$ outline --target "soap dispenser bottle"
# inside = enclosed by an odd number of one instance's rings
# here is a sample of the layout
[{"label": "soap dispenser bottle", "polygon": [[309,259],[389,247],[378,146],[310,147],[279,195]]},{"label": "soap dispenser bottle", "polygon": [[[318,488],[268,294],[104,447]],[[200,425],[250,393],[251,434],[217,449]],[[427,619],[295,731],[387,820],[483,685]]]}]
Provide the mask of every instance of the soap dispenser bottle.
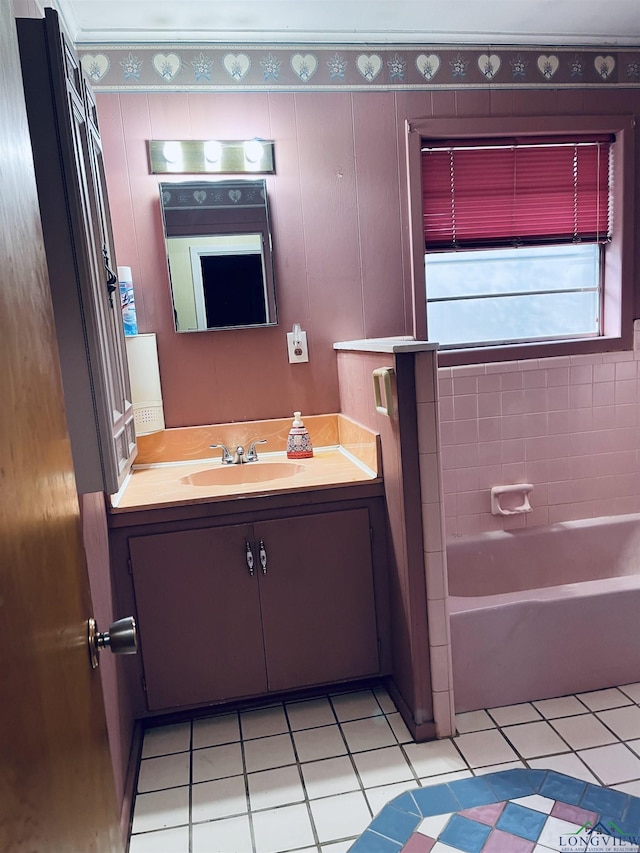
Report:
[{"label": "soap dispenser bottle", "polygon": [[288,436],[287,447],[287,458],[292,459],[312,458],[313,454],[313,449],[309,434],[301,418],[301,412],[294,412],[294,420]]}]

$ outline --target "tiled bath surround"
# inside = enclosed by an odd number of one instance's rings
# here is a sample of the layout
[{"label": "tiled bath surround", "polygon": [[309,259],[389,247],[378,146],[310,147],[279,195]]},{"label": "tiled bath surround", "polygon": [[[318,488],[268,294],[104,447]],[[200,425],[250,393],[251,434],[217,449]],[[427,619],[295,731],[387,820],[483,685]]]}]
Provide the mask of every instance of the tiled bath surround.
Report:
[{"label": "tiled bath surround", "polygon": [[[535,359],[438,369],[440,434],[447,537],[640,511],[640,321],[635,320],[634,351]],[[533,483],[534,489],[530,496],[533,512],[506,517],[493,516],[490,511],[490,487],[515,483]]]}]

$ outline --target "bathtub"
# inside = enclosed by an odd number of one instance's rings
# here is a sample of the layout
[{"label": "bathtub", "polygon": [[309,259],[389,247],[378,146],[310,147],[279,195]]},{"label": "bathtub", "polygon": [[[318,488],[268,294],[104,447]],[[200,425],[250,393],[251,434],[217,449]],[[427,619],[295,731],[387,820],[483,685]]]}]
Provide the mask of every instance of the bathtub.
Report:
[{"label": "bathtub", "polygon": [[513,704],[640,681],[640,514],[571,522],[511,532],[491,532],[448,540],[447,555],[454,697],[457,712]]}]

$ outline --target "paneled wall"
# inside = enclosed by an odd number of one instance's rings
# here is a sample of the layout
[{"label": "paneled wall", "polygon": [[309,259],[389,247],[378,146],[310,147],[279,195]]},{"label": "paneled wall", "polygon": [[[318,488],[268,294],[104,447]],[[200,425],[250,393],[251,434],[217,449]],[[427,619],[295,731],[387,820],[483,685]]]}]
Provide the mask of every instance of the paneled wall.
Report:
[{"label": "paneled wall", "polygon": [[[436,371],[433,351],[407,353],[340,351],[337,356],[342,411],[380,434],[388,523],[388,545],[387,549],[393,666],[394,697],[416,739],[431,738],[433,734],[432,717],[437,736],[449,736],[455,731],[447,602],[446,559],[444,548],[441,481],[437,452],[437,431]],[[382,366],[394,370],[393,417],[388,417],[375,409],[371,373]]]},{"label": "paneled wall", "polygon": [[[357,99],[345,94],[129,94],[98,97],[118,262],[132,267],[139,330],[157,332],[167,427],[288,416],[296,409],[311,414],[338,410],[337,370],[332,344],[335,340],[400,333],[405,327],[398,146],[393,96],[375,92]],[[267,179],[273,235],[279,321],[277,328],[183,334],[174,333],[160,212],[157,176],[149,175],[145,140],[173,138],[242,138],[256,135],[275,140],[277,174]],[[310,363],[289,366],[285,334],[296,321],[307,331]]]},{"label": "paneled wall", "polygon": [[[605,90],[555,89],[511,90],[505,89],[372,92],[100,93],[98,99],[118,262],[132,267],[140,332],[157,332],[167,426],[289,416],[297,408],[312,415],[338,410],[337,365],[331,343],[347,339],[412,333],[407,241],[408,237],[404,140],[405,119],[428,116],[468,118],[471,130],[477,117],[504,115],[576,115],[586,113],[634,113],[640,106],[636,90],[609,88]],[[275,139],[277,175],[268,177],[273,229],[280,324],[277,328],[186,334],[174,333],[156,178],[149,174],[145,140],[155,138],[236,138],[255,135]],[[297,321],[308,332],[310,363],[288,365],[285,333]]]}]

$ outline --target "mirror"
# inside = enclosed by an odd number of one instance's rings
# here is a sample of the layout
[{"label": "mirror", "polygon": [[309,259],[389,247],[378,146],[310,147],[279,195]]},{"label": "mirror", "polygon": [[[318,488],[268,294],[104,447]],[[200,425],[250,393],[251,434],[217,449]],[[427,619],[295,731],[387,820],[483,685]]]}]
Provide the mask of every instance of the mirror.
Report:
[{"label": "mirror", "polygon": [[199,181],[183,183],[160,183],[160,193],[176,332],[186,332],[257,327],[277,324],[275,285],[267,199],[266,180]]}]

